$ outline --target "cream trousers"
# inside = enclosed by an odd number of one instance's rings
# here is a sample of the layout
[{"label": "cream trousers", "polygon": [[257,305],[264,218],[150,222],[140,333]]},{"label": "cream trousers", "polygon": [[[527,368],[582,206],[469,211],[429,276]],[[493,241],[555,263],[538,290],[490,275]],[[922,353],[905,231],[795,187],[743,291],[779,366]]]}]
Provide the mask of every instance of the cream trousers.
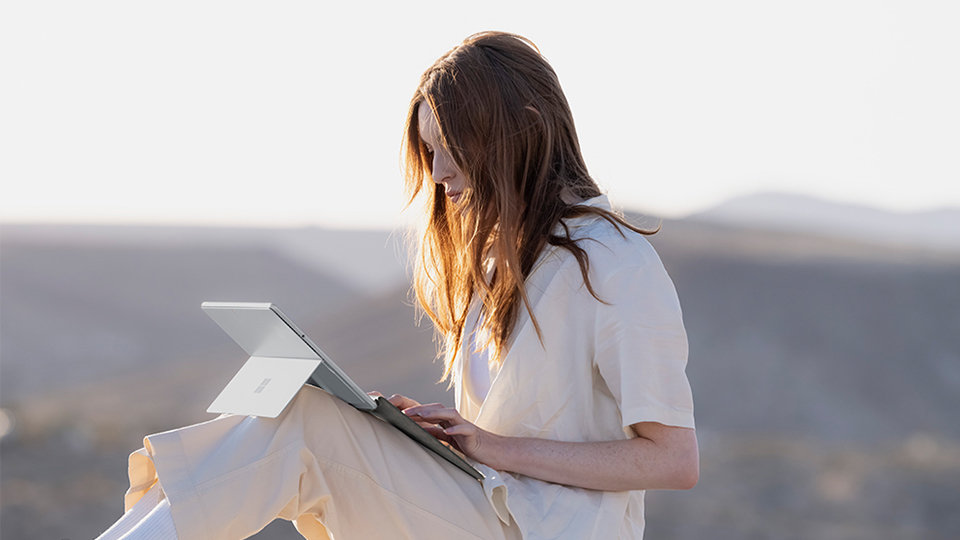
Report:
[{"label": "cream trousers", "polygon": [[515,523],[503,524],[486,498],[480,483],[410,440],[398,430],[312,386],[305,386],[282,414],[275,419],[226,415],[206,422],[146,437],[142,448],[129,456],[130,487],[124,501],[128,510],[158,481],[169,502],[179,539],[238,539],[253,535],[276,518],[290,519],[305,538],[345,540],[380,538],[441,539],[520,539]]}]

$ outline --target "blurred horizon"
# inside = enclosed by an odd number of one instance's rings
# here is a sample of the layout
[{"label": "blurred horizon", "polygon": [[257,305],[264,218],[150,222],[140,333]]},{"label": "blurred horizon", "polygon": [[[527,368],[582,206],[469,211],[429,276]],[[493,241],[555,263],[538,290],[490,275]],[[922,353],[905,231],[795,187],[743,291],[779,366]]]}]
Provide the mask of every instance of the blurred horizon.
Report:
[{"label": "blurred horizon", "polygon": [[[0,226],[35,225],[76,226],[159,227],[218,228],[245,229],[284,229],[317,228],[341,231],[401,231],[415,226],[415,219],[411,219],[417,210],[413,206],[397,214],[406,214],[407,219],[400,219],[392,226],[381,224],[324,223],[319,220],[315,222],[289,223],[278,221],[259,222],[240,219],[232,220],[203,221],[150,219],[141,220],[129,219],[118,221],[100,218],[82,219],[45,218],[40,216],[27,219],[10,219],[0,214]],[[679,215],[653,213],[637,207],[624,208],[617,200],[612,200],[613,204],[628,213],[653,218],[678,220],[695,219],[742,204],[757,206],[758,202],[776,198],[801,204],[834,208],[845,208],[860,212],[864,211],[903,216],[918,216],[941,213],[950,214],[960,214],[960,204],[946,203],[913,209],[898,209],[880,205],[872,205],[863,201],[851,201],[797,192],[775,191],[758,191],[732,196]],[[741,222],[763,224],[755,221],[757,216],[744,215]]]}]

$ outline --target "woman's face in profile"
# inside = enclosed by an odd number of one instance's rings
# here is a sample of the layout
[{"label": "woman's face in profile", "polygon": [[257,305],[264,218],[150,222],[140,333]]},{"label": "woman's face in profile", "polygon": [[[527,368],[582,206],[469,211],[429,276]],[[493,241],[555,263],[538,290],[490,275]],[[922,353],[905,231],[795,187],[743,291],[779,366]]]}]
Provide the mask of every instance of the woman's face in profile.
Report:
[{"label": "woman's face in profile", "polygon": [[457,203],[467,186],[463,175],[447,148],[440,143],[440,134],[439,125],[431,108],[426,102],[421,102],[418,111],[418,129],[420,137],[429,151],[432,162],[431,173],[434,182],[443,185],[447,196],[453,203]]}]

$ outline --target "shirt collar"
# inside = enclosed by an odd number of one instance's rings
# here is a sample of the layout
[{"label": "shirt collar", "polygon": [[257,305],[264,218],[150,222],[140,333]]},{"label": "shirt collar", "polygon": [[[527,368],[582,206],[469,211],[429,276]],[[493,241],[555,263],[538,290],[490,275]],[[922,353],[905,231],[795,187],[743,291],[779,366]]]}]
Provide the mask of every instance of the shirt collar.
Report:
[{"label": "shirt collar", "polygon": [[599,208],[610,211],[611,207],[608,198],[606,194],[601,194],[601,195],[588,199],[578,204],[578,206],[590,206]]},{"label": "shirt collar", "polygon": [[[600,195],[583,201],[573,206],[582,206],[591,207],[607,211],[613,211],[606,194]],[[587,214],[584,215],[561,220],[572,230],[593,222],[598,219],[603,219],[595,214]],[[563,229],[562,225],[558,223],[554,229],[553,234],[563,234]]]}]

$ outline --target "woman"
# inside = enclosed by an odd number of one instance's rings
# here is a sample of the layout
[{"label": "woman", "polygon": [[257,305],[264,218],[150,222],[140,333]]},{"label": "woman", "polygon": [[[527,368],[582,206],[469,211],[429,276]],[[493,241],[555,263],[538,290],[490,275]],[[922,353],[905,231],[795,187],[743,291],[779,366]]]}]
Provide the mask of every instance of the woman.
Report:
[{"label": "woman", "polygon": [[395,396],[389,399],[436,436],[458,448],[487,475],[482,484],[431,456],[392,429],[313,388],[306,387],[276,420],[230,416],[145,438],[145,448],[131,455],[127,514],[103,537],[117,537],[128,529],[141,538],[152,529],[185,537],[241,537],[254,533],[276,517],[291,519],[306,538],[365,538],[375,536],[422,538],[641,538],[643,531],[643,489],[690,489],[698,480],[698,456],[691,393],[684,371],[688,346],[673,285],[644,234],[614,213],[585,168],[569,108],[555,74],[532,43],[516,35],[488,31],[468,38],[427,69],[410,105],[405,139],[406,177],[412,200],[426,191],[427,223],[419,247],[414,287],[421,307],[432,318],[443,340],[444,374],[455,388],[456,408]]}]

